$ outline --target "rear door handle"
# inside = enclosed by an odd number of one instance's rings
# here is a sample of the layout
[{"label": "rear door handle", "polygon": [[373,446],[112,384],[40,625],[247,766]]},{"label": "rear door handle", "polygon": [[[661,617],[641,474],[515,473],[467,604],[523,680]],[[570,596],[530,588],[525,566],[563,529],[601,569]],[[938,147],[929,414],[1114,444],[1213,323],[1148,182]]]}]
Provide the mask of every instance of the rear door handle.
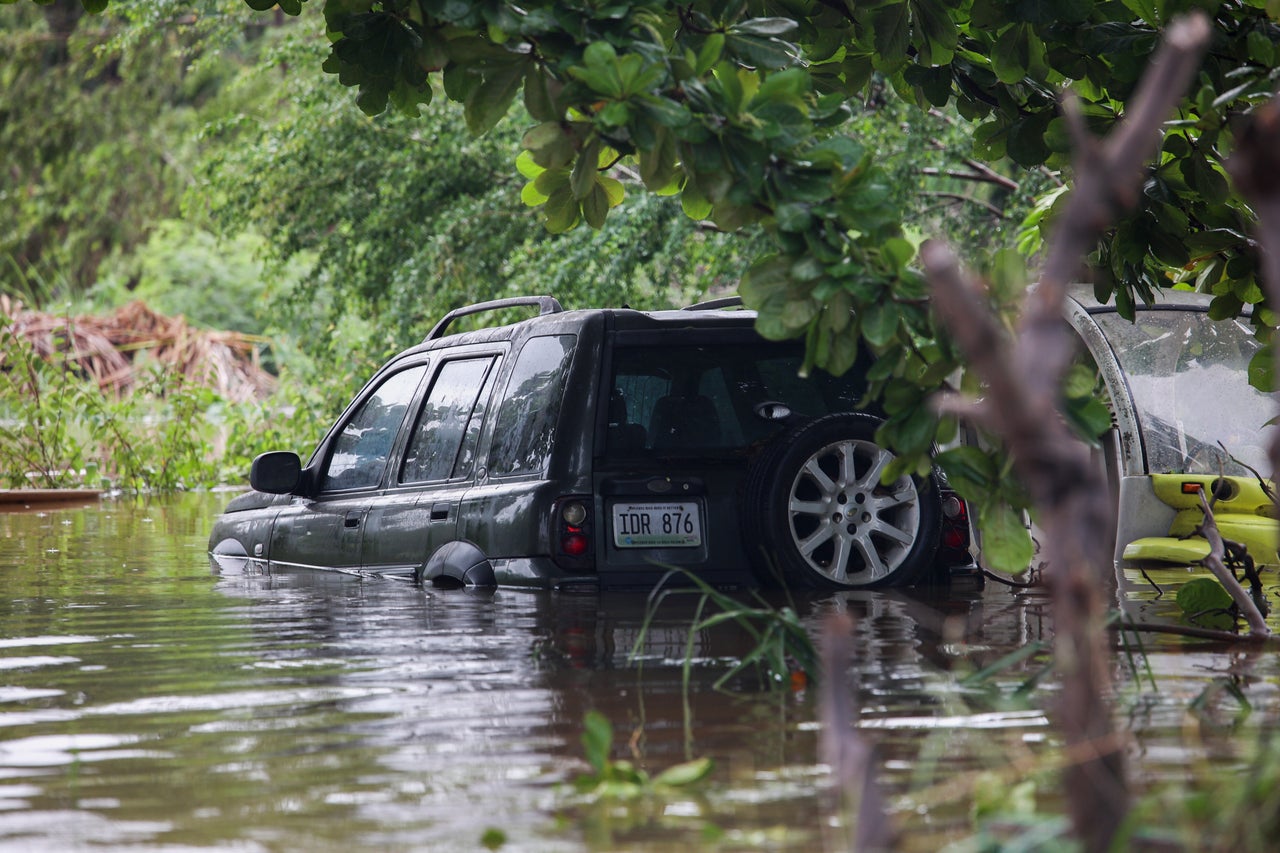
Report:
[{"label": "rear door handle", "polygon": [[430,518],[433,521],[447,520],[449,515],[449,503],[437,503],[432,506]]},{"label": "rear door handle", "polygon": [[353,529],[359,527],[361,522],[361,517],[359,513],[355,512],[351,512],[346,515],[344,519],[344,527]]}]

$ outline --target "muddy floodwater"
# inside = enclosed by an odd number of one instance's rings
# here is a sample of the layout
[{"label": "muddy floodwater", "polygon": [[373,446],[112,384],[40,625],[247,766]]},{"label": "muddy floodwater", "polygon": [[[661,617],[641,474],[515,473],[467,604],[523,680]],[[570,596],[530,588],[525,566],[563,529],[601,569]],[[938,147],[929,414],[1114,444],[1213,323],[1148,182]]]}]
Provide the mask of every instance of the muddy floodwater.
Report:
[{"label": "muddy floodwater", "polygon": [[[193,495],[147,503],[110,501],[79,508],[0,514],[0,846],[2,850],[472,851],[844,850],[840,817],[828,808],[815,690],[796,678],[774,689],[745,674],[718,690],[712,685],[753,647],[749,634],[731,623],[689,635],[698,599],[688,594],[666,600],[646,628],[644,595],[422,589],[393,580],[211,566],[205,547],[209,526],[227,495]],[[845,593],[795,601],[801,620],[816,633],[825,613],[846,610],[856,620],[857,725],[875,744],[904,849],[933,851],[972,835],[973,791],[1018,789],[1043,813],[1061,812],[1050,770],[1061,754],[1051,712],[1056,685],[1042,646],[1052,635],[1045,598],[992,584],[900,593]],[[1147,635],[1116,658],[1118,719],[1128,738],[1131,776],[1140,788],[1216,784],[1247,765],[1249,750],[1280,718],[1280,666],[1275,653],[1235,651],[1177,638]],[[614,723],[614,755],[653,775],[689,759],[712,758],[712,773],[692,787],[649,791],[627,800],[575,792],[574,781],[589,772],[581,739],[584,717],[594,709]],[[1168,573],[1164,597],[1142,582],[1128,592],[1130,612],[1146,620],[1175,619],[1170,593],[1186,575]],[[1024,656],[991,674],[983,669],[1019,649]]]}]

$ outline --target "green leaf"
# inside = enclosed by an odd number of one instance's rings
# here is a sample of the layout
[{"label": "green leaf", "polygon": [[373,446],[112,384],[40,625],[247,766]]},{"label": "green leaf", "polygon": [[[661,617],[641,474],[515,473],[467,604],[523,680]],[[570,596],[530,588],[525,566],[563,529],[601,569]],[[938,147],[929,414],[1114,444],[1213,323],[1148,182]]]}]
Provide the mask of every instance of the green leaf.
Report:
[{"label": "green leaf", "polygon": [[752,18],[744,20],[728,28],[728,34],[743,34],[759,36],[778,36],[796,29],[798,25],[796,21],[789,18],[777,17],[768,17],[764,18]]},{"label": "green leaf", "polygon": [[1275,374],[1275,352],[1272,344],[1267,344],[1253,355],[1247,367],[1247,373],[1250,385],[1266,393],[1270,393],[1276,391]]},{"label": "green leaf", "polygon": [[681,787],[693,784],[705,778],[711,771],[713,767],[712,759],[704,757],[670,767],[652,780],[655,785],[671,787]]},{"label": "green leaf", "polygon": [[1182,585],[1176,595],[1176,602],[1186,617],[1193,617],[1202,614],[1228,610],[1233,604],[1232,596],[1213,578],[1195,578]]},{"label": "green leaf", "polygon": [[871,13],[871,19],[877,67],[883,71],[891,71],[905,64],[909,42],[910,28],[909,8],[906,2],[897,2],[883,5]]},{"label": "green leaf", "polygon": [[1019,83],[1028,74],[1032,60],[1032,39],[1034,35],[1030,26],[1026,24],[1014,24],[1003,31],[991,48],[991,60],[998,79],[1007,84]]},{"label": "green leaf", "polygon": [[1022,515],[1003,502],[985,504],[979,512],[979,526],[982,538],[982,552],[985,563],[992,569],[1010,575],[1019,575],[1027,571],[1034,556],[1034,547],[1029,530],[1023,520]]},{"label": "green leaf", "polygon": [[605,223],[610,206],[610,201],[605,189],[593,178],[590,192],[581,201],[581,208],[583,218],[591,228],[599,230]]},{"label": "green leaf", "polygon": [[526,76],[524,87],[524,101],[526,109],[532,118],[541,122],[556,122],[561,116],[555,106],[555,101],[551,94],[550,87],[551,81],[539,65],[534,65]]},{"label": "green leaf", "polygon": [[705,219],[711,215],[713,205],[697,188],[692,182],[687,182],[681,194],[681,203],[684,213],[689,217],[696,220]]},{"label": "green leaf", "polygon": [[791,283],[789,273],[792,261],[786,256],[775,255],[763,258],[758,261],[744,273],[739,284],[739,294],[748,306],[759,309],[771,303],[783,300]]},{"label": "green leaf", "polygon": [[521,190],[521,199],[522,203],[529,207],[537,207],[547,202],[550,197],[541,191],[537,186],[536,181],[528,181]]},{"label": "green leaf", "polygon": [[615,207],[622,203],[625,197],[625,189],[623,184],[619,181],[606,175],[597,174],[597,185],[606,193],[610,208]]},{"label": "green leaf", "polygon": [[791,203],[780,205],[775,212],[775,219],[779,228],[784,231],[797,232],[807,231],[813,221],[809,205],[801,203]]},{"label": "green leaf", "polygon": [[867,342],[873,346],[883,346],[889,343],[896,335],[900,317],[897,304],[888,299],[883,299],[866,307],[862,313],[862,329]]},{"label": "green leaf", "polygon": [[613,737],[613,727],[609,720],[600,712],[592,710],[586,713],[583,723],[582,743],[587,761],[599,775],[603,775],[609,760]]},{"label": "green leaf", "polygon": [[947,483],[962,499],[979,505],[989,500],[998,482],[999,472],[995,461],[988,454],[974,446],[960,446],[939,453],[935,458],[935,462],[946,475]]},{"label": "green leaf", "polygon": [[1053,117],[1051,112],[1046,111],[1039,113],[1033,113],[1018,119],[1010,127],[1006,143],[1008,156],[1021,166],[1032,167],[1042,164],[1052,153],[1045,139],[1049,122]]},{"label": "green leaf", "polygon": [[798,48],[794,45],[776,38],[755,36],[746,34],[729,34],[726,39],[726,47],[732,53],[742,58],[745,63],[759,68],[780,69],[792,64],[799,56]]},{"label": "green leaf", "polygon": [[647,188],[655,192],[660,192],[669,187],[676,178],[678,169],[676,144],[674,135],[667,127],[658,127],[655,132],[655,144],[649,148],[639,151],[639,162],[641,178]]},{"label": "green leaf", "polygon": [[601,143],[599,137],[593,136],[579,154],[572,170],[570,180],[570,186],[576,199],[582,200],[586,198],[593,190],[597,173]]},{"label": "green leaf", "polygon": [[524,66],[520,64],[510,64],[485,77],[482,83],[469,93],[464,102],[464,113],[468,128],[475,135],[484,134],[506,115],[524,79]]},{"label": "green leaf", "polygon": [[559,122],[545,122],[534,127],[525,134],[522,140],[522,146],[529,151],[537,164],[547,169],[557,169],[567,166],[573,159],[577,152],[577,145],[575,137],[566,131]]},{"label": "green leaf", "polygon": [[921,50],[920,61],[928,66],[945,66],[951,63],[958,40],[958,29],[949,12],[949,5],[932,0],[911,0],[912,15],[915,27],[916,43]]},{"label": "green leaf", "polygon": [[1243,306],[1243,302],[1234,293],[1217,296],[1211,301],[1207,315],[1214,320],[1224,320],[1238,316]]},{"label": "green leaf", "polygon": [[548,198],[544,205],[544,226],[552,233],[563,233],[573,228],[579,221],[581,209],[579,201],[575,197],[566,180],[563,184],[548,194]]},{"label": "green leaf", "polygon": [[703,75],[721,60],[725,46],[726,39],[723,33],[716,32],[708,35],[703,44],[699,49],[696,60],[695,71],[698,77]]},{"label": "green leaf", "polygon": [[909,241],[903,238],[890,238],[881,246],[881,254],[890,264],[895,275],[900,274],[910,263],[914,258],[916,253],[915,246]]},{"label": "green leaf", "polygon": [[[910,457],[929,453],[937,427],[938,419],[929,406],[923,401],[894,417],[881,427],[892,436],[892,448],[904,457]],[[882,482],[892,482],[892,478],[882,478]]]}]

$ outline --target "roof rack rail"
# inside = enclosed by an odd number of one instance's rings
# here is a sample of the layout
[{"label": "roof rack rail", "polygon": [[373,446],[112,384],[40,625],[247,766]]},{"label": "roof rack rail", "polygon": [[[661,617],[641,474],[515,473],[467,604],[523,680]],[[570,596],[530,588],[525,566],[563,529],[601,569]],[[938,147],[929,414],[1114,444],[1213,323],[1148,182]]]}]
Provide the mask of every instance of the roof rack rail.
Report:
[{"label": "roof rack rail", "polygon": [[741,296],[732,296],[722,297],[698,303],[685,307],[681,310],[691,311],[698,310],[714,310],[731,307],[741,307],[743,304]]},{"label": "roof rack rail", "polygon": [[557,299],[550,296],[524,296],[506,298],[479,303],[451,310],[435,325],[427,335],[423,342],[442,337],[446,328],[455,320],[464,316],[515,307],[536,306],[540,309],[539,316],[565,311]]}]

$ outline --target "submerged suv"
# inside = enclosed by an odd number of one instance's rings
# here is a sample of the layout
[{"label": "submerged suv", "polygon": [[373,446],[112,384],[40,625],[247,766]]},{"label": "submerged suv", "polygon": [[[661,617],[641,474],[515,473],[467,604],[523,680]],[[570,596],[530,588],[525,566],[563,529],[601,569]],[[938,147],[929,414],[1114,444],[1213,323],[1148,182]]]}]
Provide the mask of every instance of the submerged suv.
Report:
[{"label": "submerged suv", "polygon": [[[305,467],[293,452],[265,452],[251,466],[252,491],[233,499],[211,531],[211,554],[296,566],[399,575],[439,585],[650,586],[672,568],[684,569],[714,585],[751,585],[778,581],[807,587],[844,588],[906,585],[941,563],[970,563],[964,504],[940,492],[937,481],[906,476],[884,486],[880,474],[893,456],[873,440],[880,419],[856,410],[865,389],[866,358],[840,378],[820,372],[802,379],[803,344],[766,342],[753,330],[754,312],[728,309],[736,298],[655,313],[620,308],[565,311],[552,296],[501,299],[451,311],[419,344],[394,358],[369,381],[315,449]],[[538,308],[538,316],[508,325],[444,335],[458,318],[521,306]]]}]

